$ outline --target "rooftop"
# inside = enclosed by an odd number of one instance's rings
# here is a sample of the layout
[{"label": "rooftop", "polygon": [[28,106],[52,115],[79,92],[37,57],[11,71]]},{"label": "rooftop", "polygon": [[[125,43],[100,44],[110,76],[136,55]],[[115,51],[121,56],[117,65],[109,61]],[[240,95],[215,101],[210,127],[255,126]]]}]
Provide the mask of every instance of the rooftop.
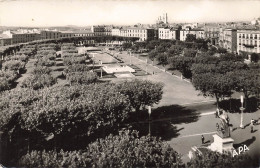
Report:
[{"label": "rooftop", "polygon": [[7,35],[5,34],[0,34],[0,39],[3,39],[12,38]]}]

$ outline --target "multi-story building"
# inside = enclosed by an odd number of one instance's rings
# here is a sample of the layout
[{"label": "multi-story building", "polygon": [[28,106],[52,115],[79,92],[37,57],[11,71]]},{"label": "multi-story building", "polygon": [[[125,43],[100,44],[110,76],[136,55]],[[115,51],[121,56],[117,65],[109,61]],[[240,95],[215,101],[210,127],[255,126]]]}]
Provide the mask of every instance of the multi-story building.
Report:
[{"label": "multi-story building", "polygon": [[180,39],[181,41],[185,41],[188,34],[192,34],[195,35],[196,38],[199,38],[204,39],[205,38],[204,34],[204,30],[202,29],[195,29],[188,28],[180,30]]},{"label": "multi-story building", "polygon": [[44,30],[42,32],[41,30],[40,36],[41,34],[41,39],[44,39],[42,40],[47,39],[59,39],[61,36],[61,32],[57,31],[52,30],[54,31]]},{"label": "multi-story building", "polygon": [[0,46],[2,46],[11,45],[12,43],[12,38],[9,36],[5,34],[0,34]]},{"label": "multi-story building", "polygon": [[61,35],[60,33],[60,38],[70,38],[75,36],[74,32],[70,31],[60,31]]},{"label": "multi-story building", "polygon": [[237,52],[240,53],[242,51],[249,53],[260,53],[260,30],[237,30]]},{"label": "multi-story building", "polygon": [[75,37],[86,36],[94,36],[94,33],[89,30],[77,30],[79,31],[75,31],[73,32]]},{"label": "multi-story building", "polygon": [[161,39],[179,39],[179,33],[178,29],[172,28],[159,28],[158,31],[158,38]]},{"label": "multi-story building", "polygon": [[111,31],[111,35],[114,36],[121,36],[121,32],[122,28],[113,28]]},{"label": "multi-story building", "polygon": [[218,44],[219,34],[219,30],[220,28],[216,26],[206,26],[205,25],[204,30],[205,39],[209,39],[211,43],[211,44],[216,45]]},{"label": "multi-story building", "polygon": [[219,40],[219,46],[223,47],[223,48],[227,49],[227,51],[235,53],[236,51],[237,53],[237,30],[235,29],[220,29]]},{"label": "multi-story building", "polygon": [[111,26],[92,26],[91,28],[91,32],[95,33],[94,34],[94,36],[108,36],[112,34],[111,32],[112,28]]},{"label": "multi-story building", "polygon": [[37,31],[22,30],[19,30],[15,31],[5,31],[2,33],[10,37],[11,39],[12,37],[12,44],[22,43],[31,42],[29,41],[39,40],[40,38],[40,33]]},{"label": "multi-story building", "polygon": [[138,37],[139,39],[139,41],[143,41],[150,40],[154,39],[156,37],[155,30],[156,29],[151,28],[135,27],[129,27],[127,28],[115,28],[111,30],[112,34],[112,35],[126,37]]}]

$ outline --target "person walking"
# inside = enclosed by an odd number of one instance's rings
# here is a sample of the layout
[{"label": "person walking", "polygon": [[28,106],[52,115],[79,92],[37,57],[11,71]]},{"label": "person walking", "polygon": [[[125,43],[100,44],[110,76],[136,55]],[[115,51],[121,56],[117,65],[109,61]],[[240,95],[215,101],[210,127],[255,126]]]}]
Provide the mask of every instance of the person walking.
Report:
[{"label": "person walking", "polygon": [[204,144],[204,141],[205,139],[203,135],[201,137],[202,144]]},{"label": "person walking", "polygon": [[250,122],[251,129],[251,133],[255,132],[254,131],[254,121],[255,120],[251,119],[251,124]]},{"label": "person walking", "polygon": [[218,107],[216,110],[216,117],[217,119],[220,115],[220,109]]}]

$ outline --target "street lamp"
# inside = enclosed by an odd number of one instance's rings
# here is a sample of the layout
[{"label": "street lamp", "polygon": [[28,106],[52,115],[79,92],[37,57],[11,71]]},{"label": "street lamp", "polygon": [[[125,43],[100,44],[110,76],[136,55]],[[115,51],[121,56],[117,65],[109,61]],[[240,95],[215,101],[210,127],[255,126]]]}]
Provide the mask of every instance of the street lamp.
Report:
[{"label": "street lamp", "polygon": [[149,118],[149,134],[147,135],[151,135],[150,121],[151,121],[150,117],[151,113],[151,106],[148,106],[148,110]]},{"label": "street lamp", "polygon": [[131,50],[130,53],[130,65],[132,65],[131,54]]},{"label": "street lamp", "polygon": [[101,71],[101,77],[99,78],[102,78],[102,61],[100,59]]},{"label": "street lamp", "polygon": [[148,60],[146,58],[146,74],[148,74],[147,69]]},{"label": "street lamp", "polygon": [[245,109],[243,106],[243,104],[244,100],[242,94],[241,96],[241,108],[240,106],[241,114],[241,119],[240,128],[244,128],[243,123],[243,112]]}]

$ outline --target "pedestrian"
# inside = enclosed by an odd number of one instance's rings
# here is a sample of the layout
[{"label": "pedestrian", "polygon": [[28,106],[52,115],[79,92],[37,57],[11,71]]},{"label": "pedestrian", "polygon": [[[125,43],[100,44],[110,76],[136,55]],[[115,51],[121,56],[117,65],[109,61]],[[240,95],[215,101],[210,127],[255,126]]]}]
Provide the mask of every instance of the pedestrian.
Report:
[{"label": "pedestrian", "polygon": [[226,119],[228,126],[229,124],[230,119],[228,115],[227,115]]},{"label": "pedestrian", "polygon": [[205,139],[203,135],[201,136],[202,144],[204,144],[204,141]]},{"label": "pedestrian", "polygon": [[250,123],[251,129],[251,133],[255,132],[254,131],[254,121],[255,120],[251,119],[251,125]]},{"label": "pedestrian", "polygon": [[220,114],[220,111],[218,107],[216,110],[216,118],[218,118]]},{"label": "pedestrian", "polygon": [[217,122],[216,125],[217,130],[219,130],[219,124]]},{"label": "pedestrian", "polygon": [[254,119],[251,119],[250,124],[253,125],[254,123]]}]

